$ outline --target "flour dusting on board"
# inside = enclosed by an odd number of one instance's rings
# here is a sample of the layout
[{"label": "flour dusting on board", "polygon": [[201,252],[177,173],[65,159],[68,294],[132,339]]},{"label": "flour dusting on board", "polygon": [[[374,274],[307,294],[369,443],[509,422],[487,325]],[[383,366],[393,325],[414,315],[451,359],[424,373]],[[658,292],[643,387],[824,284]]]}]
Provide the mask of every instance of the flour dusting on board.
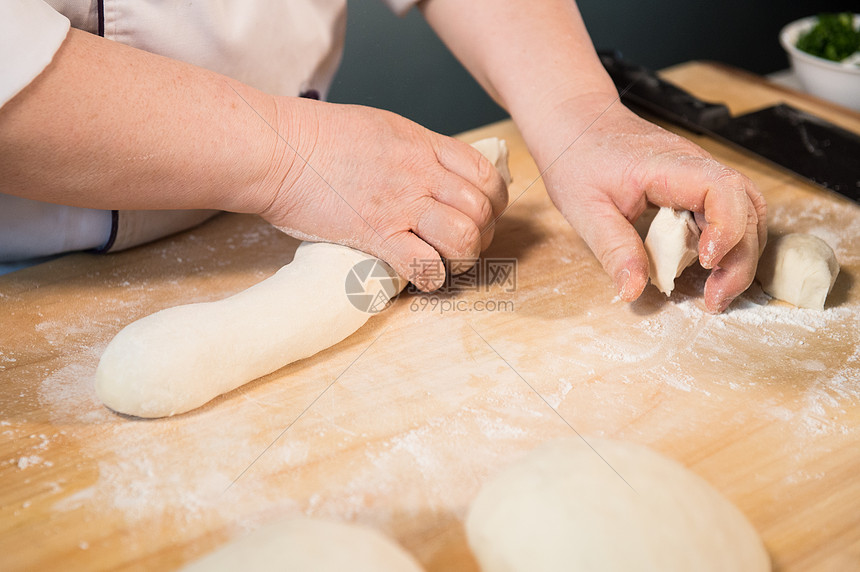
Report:
[{"label": "flour dusting on board", "polygon": [[[504,463],[542,440],[579,433],[642,440],[683,442],[686,436],[719,430],[743,432],[747,427],[769,425],[785,432],[781,453],[802,456],[818,438],[853,431],[845,416],[856,413],[860,397],[858,326],[860,306],[841,302],[822,311],[800,310],[770,300],[755,285],[723,315],[711,316],[701,306],[704,271],[684,273],[670,301],[650,288],[639,303],[629,306],[588,282],[600,270],[593,260],[580,256],[561,259],[544,291],[517,289],[515,315],[464,313],[445,315],[410,311],[406,295],[390,312],[368,325],[403,351],[403,359],[380,358],[373,348],[347,340],[323,359],[340,364],[334,375],[319,376],[320,365],[298,365],[283,376],[252,384],[187,415],[161,420],[136,420],[111,413],[95,398],[93,379],[98,360],[124,312],[143,313],[149,288],[167,289],[184,302],[207,299],[193,280],[221,279],[212,273],[155,285],[112,277],[127,296],[87,302],[96,309],[69,322],[45,318],[33,328],[50,348],[64,348],[65,356],[45,356],[44,373],[35,398],[58,432],[32,431],[27,417],[2,421],[0,435],[28,442],[4,467],[28,475],[55,470],[60,447],[79,453],[83,484],[52,477],[46,494],[54,511],[71,514],[82,510],[115,527],[175,532],[164,543],[190,543],[208,531],[249,529],[284,515],[301,513],[369,523],[395,536],[407,529],[420,532],[432,518],[461,518],[481,483]],[[227,240],[235,249],[256,248],[272,237],[250,231]],[[829,236],[840,260],[858,262],[850,240]],[[410,367],[409,356],[435,351],[427,372]],[[556,298],[553,308],[534,310],[529,303],[550,291]],[[81,537],[73,546],[98,551],[98,538]],[[817,470],[785,476],[793,482],[821,478]],[[166,264],[178,264],[176,250],[169,244],[161,251]],[[557,250],[563,241],[552,237],[534,248]],[[540,334],[523,341],[519,323]],[[122,548],[146,554],[130,537]],[[16,354],[3,352],[2,363],[16,364]],[[777,221],[790,222],[776,209]]]},{"label": "flour dusting on board", "polygon": [[[59,510],[105,507],[119,512],[126,523],[138,523],[165,517],[191,534],[205,523],[234,521],[251,528],[258,523],[250,514],[295,513],[364,520],[385,528],[398,519],[428,511],[461,513],[483,477],[468,468],[477,464],[494,465],[500,446],[524,447],[531,437],[528,418],[510,419],[512,404],[523,403],[523,409],[546,412],[541,424],[553,421],[547,403],[575,423],[588,417],[576,408],[586,386],[597,383],[603,399],[615,393],[621,400],[591,414],[612,434],[614,425],[639,416],[648,408],[613,390],[614,383],[631,384],[625,372],[634,367],[642,390],[683,392],[707,403],[721,384],[740,394],[756,391],[756,386],[780,384],[779,371],[756,368],[759,351],[780,351],[787,367],[808,372],[803,388],[794,388],[798,402],[791,408],[762,401],[757,411],[765,417],[789,423],[798,438],[841,431],[839,407],[860,400],[860,381],[851,376],[860,357],[860,348],[850,355],[829,357],[804,351],[821,334],[841,341],[857,332],[846,326],[856,323],[858,308],[849,305],[819,312],[797,309],[774,303],[754,287],[726,314],[714,316],[702,311],[699,298],[679,294],[657,312],[638,317],[631,314],[629,328],[606,329],[597,309],[590,320],[558,330],[547,327],[547,338],[558,337],[544,352],[518,347],[514,341],[494,340],[494,346],[547,401],[540,403],[513,373],[502,368],[511,382],[504,398],[496,391],[480,395],[481,404],[447,408],[446,414],[426,417],[414,428],[381,441],[366,441],[349,420],[337,419],[336,401],[328,411],[321,403],[302,420],[303,425],[278,442],[233,486],[229,485],[280,432],[288,419],[261,421],[261,412],[277,412],[268,403],[247,397],[247,408],[212,432],[212,419],[219,416],[217,406],[168,420],[143,421],[124,418],[108,411],[96,399],[91,384],[101,345],[93,347],[45,378],[39,395],[61,423],[87,426],[100,449],[112,452],[99,460],[96,482],[56,503]],[[319,477],[317,493],[307,499],[301,490],[290,496],[288,486],[268,487],[254,473],[289,475],[293,467],[316,464],[332,450],[355,449],[354,472],[346,482]],[[707,381],[687,364],[697,362],[707,369],[741,361],[748,367],[746,378]],[[50,443],[18,460],[20,468],[49,461]],[[559,376],[541,379],[531,376],[528,355],[537,356],[545,367]],[[691,421],[686,413],[665,419],[667,430],[680,431]],[[412,379],[412,387],[438,388],[439,378]],[[373,406],[374,395],[369,392],[352,396]],[[473,436],[479,436],[488,447],[474,447]],[[52,338],[56,333],[46,326],[42,334]],[[240,392],[230,399],[244,399]],[[87,455],[85,440],[79,444]]]},{"label": "flour dusting on board", "polygon": [[[85,488],[65,490],[65,483],[58,483],[53,509],[64,512],[83,510],[99,513],[101,518],[118,519],[117,526],[144,526],[152,522],[167,522],[192,538],[211,527],[252,528],[279,515],[300,513],[369,522],[386,529],[405,514],[464,508],[484,477],[483,471],[457,469],[464,458],[491,467],[500,447],[526,448],[530,431],[482,407],[459,406],[459,401],[434,400],[441,386],[437,379],[422,383],[403,382],[402,390],[424,394],[430,412],[434,406],[439,411],[408,431],[370,440],[358,425],[370,419],[347,419],[337,410],[338,390],[350,391],[352,400],[370,412],[380,407],[380,395],[374,392],[375,368],[368,363],[369,378],[355,365],[356,379],[345,377],[288,432],[280,435],[302,409],[285,407],[276,396],[255,398],[240,390],[228,397],[242,406],[229,408],[229,418],[215,405],[179,417],[157,420],[138,420],[114,414],[97,401],[93,388],[95,368],[106,342],[101,342],[66,359],[65,364],[46,376],[39,388],[39,400],[57,425],[66,426],[83,459],[92,459],[97,470],[92,483]],[[347,456],[353,466],[346,481],[327,475],[326,460],[337,451]],[[50,461],[50,439],[39,450],[17,460],[21,468]],[[314,495],[290,485],[297,471],[303,474],[310,467],[320,473],[312,479]],[[499,395],[471,388],[461,398],[495,401]],[[460,446],[451,441],[459,436],[479,437],[485,446],[474,448],[474,440],[465,438]],[[45,325],[41,333],[52,339],[59,335],[59,327]],[[326,386],[322,385],[304,395],[305,406]],[[74,325],[84,335],[96,333],[83,323]],[[94,547],[92,537],[79,540]],[[390,414],[398,416],[394,404]]]}]

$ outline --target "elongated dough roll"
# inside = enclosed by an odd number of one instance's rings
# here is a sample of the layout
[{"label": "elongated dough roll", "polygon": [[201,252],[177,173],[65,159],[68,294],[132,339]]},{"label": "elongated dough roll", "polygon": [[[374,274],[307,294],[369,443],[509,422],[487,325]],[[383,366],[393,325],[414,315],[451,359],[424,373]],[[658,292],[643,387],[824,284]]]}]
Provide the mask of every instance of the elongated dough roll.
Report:
[{"label": "elongated dough roll", "polygon": [[310,356],[339,342],[354,332],[373,314],[355,306],[346,292],[346,278],[358,263],[388,272],[388,283],[378,282],[375,301],[378,305],[396,295],[404,284],[386,264],[367,254],[340,245],[305,242],[297,249],[294,260],[271,277],[235,295],[220,301],[192,304],[165,309],[132,323],[119,332],[106,348],[96,372],[96,393],[106,405],[117,412],[143,417],[161,417],[183,413],[200,406],[217,396],[293,362]]}]

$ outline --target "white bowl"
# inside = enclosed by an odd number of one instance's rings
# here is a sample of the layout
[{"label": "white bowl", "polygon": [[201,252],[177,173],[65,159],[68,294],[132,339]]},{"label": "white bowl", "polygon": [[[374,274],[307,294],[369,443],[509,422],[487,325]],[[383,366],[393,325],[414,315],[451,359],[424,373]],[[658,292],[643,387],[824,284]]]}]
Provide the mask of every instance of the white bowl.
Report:
[{"label": "white bowl", "polygon": [[[817,17],[813,16],[794,21],[783,28],[780,34],[780,42],[788,54],[794,72],[806,91],[817,96],[856,110],[860,110],[860,59],[855,55],[848,58],[848,62],[835,62],[800,51],[796,46],[799,36],[813,27],[817,21]],[[854,20],[855,28],[860,22],[860,15],[855,15]]]}]

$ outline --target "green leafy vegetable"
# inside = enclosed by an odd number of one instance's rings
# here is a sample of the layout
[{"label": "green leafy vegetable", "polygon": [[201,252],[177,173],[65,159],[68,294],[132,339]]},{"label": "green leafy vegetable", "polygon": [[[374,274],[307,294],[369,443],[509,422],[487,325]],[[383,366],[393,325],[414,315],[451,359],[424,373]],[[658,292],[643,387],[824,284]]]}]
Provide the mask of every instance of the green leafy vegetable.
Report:
[{"label": "green leafy vegetable", "polygon": [[853,25],[854,16],[850,13],[839,13],[837,14],[822,14],[818,15],[818,21],[814,27],[800,36],[797,42],[797,48],[812,55],[834,61],[841,61],[860,49],[860,30],[855,29]]}]

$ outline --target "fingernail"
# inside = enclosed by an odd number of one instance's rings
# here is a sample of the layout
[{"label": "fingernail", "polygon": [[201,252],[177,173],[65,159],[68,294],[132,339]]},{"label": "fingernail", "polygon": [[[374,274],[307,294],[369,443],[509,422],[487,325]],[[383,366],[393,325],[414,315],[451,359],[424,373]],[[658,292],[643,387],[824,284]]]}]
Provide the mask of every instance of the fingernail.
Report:
[{"label": "fingernail", "polygon": [[716,255],[716,250],[717,246],[715,240],[710,240],[706,245],[704,250],[701,255],[700,258],[701,265],[706,269],[712,269],[714,265],[714,259]]},{"label": "fingernail", "polygon": [[731,304],[734,300],[734,297],[730,297],[723,300],[718,307],[717,313],[721,313],[725,311]]},{"label": "fingernail", "polygon": [[709,226],[708,240],[700,257],[700,264],[706,269],[712,269],[718,261],[716,260],[719,247],[718,244],[718,240],[721,234],[718,228],[714,227],[714,224]]},{"label": "fingernail", "polygon": [[614,286],[619,295],[623,299],[625,299],[626,289],[629,283],[630,279],[630,271],[625,268],[618,272],[615,277],[614,282]]}]

